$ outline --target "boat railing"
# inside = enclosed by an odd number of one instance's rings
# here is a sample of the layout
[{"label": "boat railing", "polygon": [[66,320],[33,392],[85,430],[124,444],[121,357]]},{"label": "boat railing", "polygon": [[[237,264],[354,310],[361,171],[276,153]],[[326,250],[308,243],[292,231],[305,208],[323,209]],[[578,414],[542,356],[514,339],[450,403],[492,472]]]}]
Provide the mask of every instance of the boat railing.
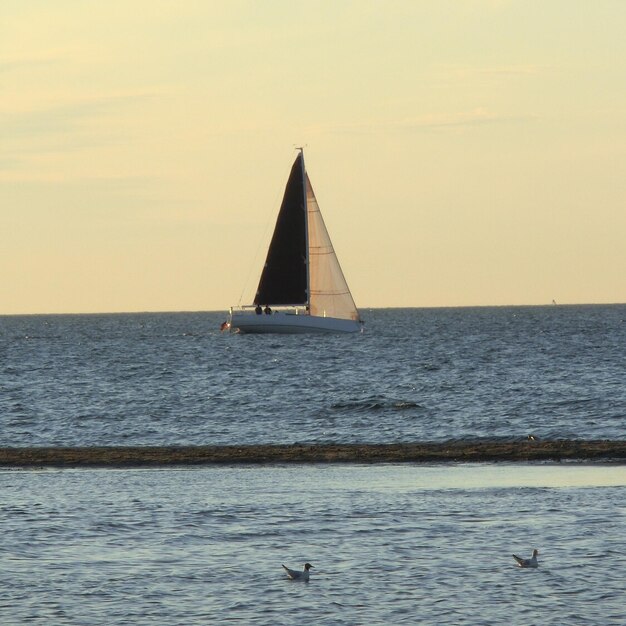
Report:
[{"label": "boat railing", "polygon": [[[270,306],[271,314],[305,315],[307,315],[308,311],[306,306],[282,305],[273,305],[275,306]],[[230,314],[236,313],[241,314],[247,314],[258,315],[257,309],[257,305],[242,305],[238,306],[230,307]],[[265,314],[265,305],[261,306],[262,314]]]}]

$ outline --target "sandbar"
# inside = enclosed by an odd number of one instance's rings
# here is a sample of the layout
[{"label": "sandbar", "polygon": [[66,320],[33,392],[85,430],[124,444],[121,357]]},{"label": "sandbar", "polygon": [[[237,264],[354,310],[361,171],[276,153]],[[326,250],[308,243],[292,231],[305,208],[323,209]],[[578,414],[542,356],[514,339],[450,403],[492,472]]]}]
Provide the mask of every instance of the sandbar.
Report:
[{"label": "sandbar", "polygon": [[481,440],[414,443],[365,444],[273,444],[214,446],[184,446],[4,447],[0,448],[0,467],[30,468],[37,467],[148,467],[204,465],[248,465],[308,463],[371,463],[530,462],[596,461],[626,464],[626,440],[561,440],[485,441]]}]

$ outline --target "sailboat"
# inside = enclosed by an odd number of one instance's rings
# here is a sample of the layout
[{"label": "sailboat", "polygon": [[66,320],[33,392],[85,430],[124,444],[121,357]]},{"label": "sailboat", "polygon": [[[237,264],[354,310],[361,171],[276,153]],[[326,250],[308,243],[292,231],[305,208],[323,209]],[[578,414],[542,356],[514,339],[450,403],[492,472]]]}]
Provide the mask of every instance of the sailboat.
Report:
[{"label": "sailboat", "polygon": [[231,308],[227,325],[231,332],[248,333],[353,333],[361,330],[362,322],[339,263],[323,219],[305,166],[303,149],[300,148],[292,167],[253,304]]}]

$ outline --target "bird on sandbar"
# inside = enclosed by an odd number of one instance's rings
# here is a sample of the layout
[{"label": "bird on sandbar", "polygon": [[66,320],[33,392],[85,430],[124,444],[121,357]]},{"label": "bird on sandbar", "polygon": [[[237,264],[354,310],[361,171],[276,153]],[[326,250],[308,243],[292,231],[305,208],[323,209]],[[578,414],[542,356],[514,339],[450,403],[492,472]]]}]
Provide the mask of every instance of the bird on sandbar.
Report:
[{"label": "bird on sandbar", "polygon": [[293,580],[309,582],[309,570],[314,567],[308,562],[304,564],[304,570],[302,571],[293,570],[287,567],[283,564],[282,566],[286,572],[288,577]]},{"label": "bird on sandbar", "polygon": [[537,549],[534,549],[531,558],[527,559],[522,558],[513,554],[513,557],[516,561],[519,567],[524,568],[537,568],[539,564],[538,565],[537,557],[539,553]]}]

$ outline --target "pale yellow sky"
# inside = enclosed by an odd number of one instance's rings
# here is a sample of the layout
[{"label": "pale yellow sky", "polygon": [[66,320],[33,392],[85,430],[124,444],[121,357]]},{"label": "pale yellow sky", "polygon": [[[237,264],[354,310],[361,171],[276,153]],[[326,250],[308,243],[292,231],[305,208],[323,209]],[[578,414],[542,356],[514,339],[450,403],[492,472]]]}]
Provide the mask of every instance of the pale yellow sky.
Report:
[{"label": "pale yellow sky", "polygon": [[251,301],[297,144],[304,145],[308,170],[344,272],[359,307],[528,304],[626,302],[626,6],[622,0],[441,0],[195,1],[115,0],[108,2],[3,0],[0,10],[0,313],[216,310]]}]

